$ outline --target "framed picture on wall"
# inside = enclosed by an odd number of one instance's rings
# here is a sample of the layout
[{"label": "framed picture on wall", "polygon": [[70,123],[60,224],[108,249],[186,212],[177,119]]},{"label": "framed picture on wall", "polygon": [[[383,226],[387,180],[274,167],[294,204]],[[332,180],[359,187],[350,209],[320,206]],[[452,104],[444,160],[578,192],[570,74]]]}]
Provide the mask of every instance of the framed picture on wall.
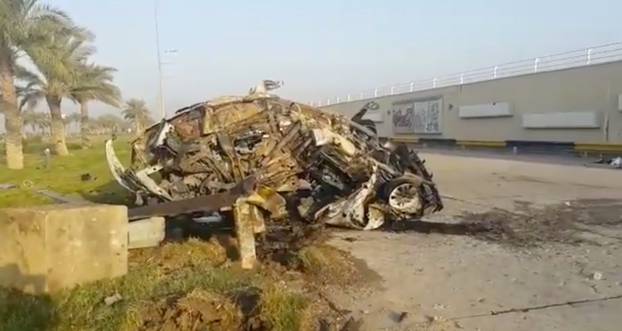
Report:
[{"label": "framed picture on wall", "polygon": [[442,133],[441,124],[442,98],[433,98],[435,99],[418,100],[407,102],[396,103],[393,107],[393,133],[404,134],[412,133],[419,134],[438,134]]}]

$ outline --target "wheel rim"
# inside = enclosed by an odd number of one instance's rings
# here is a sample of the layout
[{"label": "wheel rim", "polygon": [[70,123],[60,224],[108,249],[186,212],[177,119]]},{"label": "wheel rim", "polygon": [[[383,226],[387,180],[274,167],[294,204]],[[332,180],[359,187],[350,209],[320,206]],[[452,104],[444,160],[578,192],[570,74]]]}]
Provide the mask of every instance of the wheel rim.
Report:
[{"label": "wheel rim", "polygon": [[397,185],[390,193],[389,196],[389,205],[394,209],[401,212],[408,213],[417,213],[421,209],[421,205],[417,188],[414,183],[405,183]]}]

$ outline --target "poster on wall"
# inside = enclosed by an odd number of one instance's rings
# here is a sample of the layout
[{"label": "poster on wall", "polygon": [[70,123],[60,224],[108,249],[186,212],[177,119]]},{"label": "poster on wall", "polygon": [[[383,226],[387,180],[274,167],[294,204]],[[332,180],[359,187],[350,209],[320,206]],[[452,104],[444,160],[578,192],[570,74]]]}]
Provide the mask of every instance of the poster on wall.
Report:
[{"label": "poster on wall", "polygon": [[436,99],[404,103],[394,104],[393,113],[393,132],[399,134],[417,133],[418,134],[441,134],[441,119],[442,101],[440,97]]}]

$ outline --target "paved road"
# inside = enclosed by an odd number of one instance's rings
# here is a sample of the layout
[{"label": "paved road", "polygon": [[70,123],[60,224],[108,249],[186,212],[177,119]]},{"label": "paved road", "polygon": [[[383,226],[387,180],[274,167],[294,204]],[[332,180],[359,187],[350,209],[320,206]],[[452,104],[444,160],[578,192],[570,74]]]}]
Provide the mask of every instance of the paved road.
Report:
[{"label": "paved road", "polygon": [[[382,277],[381,287],[354,294],[336,294],[333,299],[363,319],[363,330],[416,330],[420,329],[447,330],[619,330],[622,323],[622,170],[597,169],[578,166],[434,154],[424,154],[448,206],[443,212],[429,217],[426,221],[453,223],[466,212],[481,213],[497,208],[519,215],[535,215],[530,222],[546,222],[535,211],[552,206],[582,206],[575,212],[589,223],[594,216],[599,223],[585,228],[573,227],[571,235],[589,240],[577,243],[542,243],[535,247],[515,247],[500,241],[485,241],[469,235],[452,235],[445,233],[423,233],[415,231],[391,232],[337,232],[331,244],[349,251]],[[403,312],[407,313],[401,323],[397,317]],[[429,326],[426,321],[438,319]]]}]

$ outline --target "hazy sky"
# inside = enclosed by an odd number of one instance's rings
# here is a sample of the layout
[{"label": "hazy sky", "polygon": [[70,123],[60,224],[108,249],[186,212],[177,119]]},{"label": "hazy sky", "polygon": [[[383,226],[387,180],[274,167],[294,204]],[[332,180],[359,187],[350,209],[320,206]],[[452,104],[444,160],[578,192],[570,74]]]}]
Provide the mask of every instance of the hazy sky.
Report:
[{"label": "hazy sky", "polygon": [[[165,56],[164,61],[173,63],[165,65],[165,102],[169,114],[180,107],[224,94],[242,94],[262,79],[284,80],[286,85],[278,94],[304,102],[395,83],[551,53],[622,40],[622,0],[567,0],[423,1],[352,1],[340,0],[291,1],[239,1],[159,0],[161,49],[178,49],[177,56]],[[149,0],[59,0],[46,2],[68,12],[78,24],[85,26],[96,34],[96,62],[118,68],[116,80],[126,98],[141,97],[155,110],[157,90],[157,73],[154,25],[154,2]],[[99,105],[93,105],[98,113],[107,108]]]}]

